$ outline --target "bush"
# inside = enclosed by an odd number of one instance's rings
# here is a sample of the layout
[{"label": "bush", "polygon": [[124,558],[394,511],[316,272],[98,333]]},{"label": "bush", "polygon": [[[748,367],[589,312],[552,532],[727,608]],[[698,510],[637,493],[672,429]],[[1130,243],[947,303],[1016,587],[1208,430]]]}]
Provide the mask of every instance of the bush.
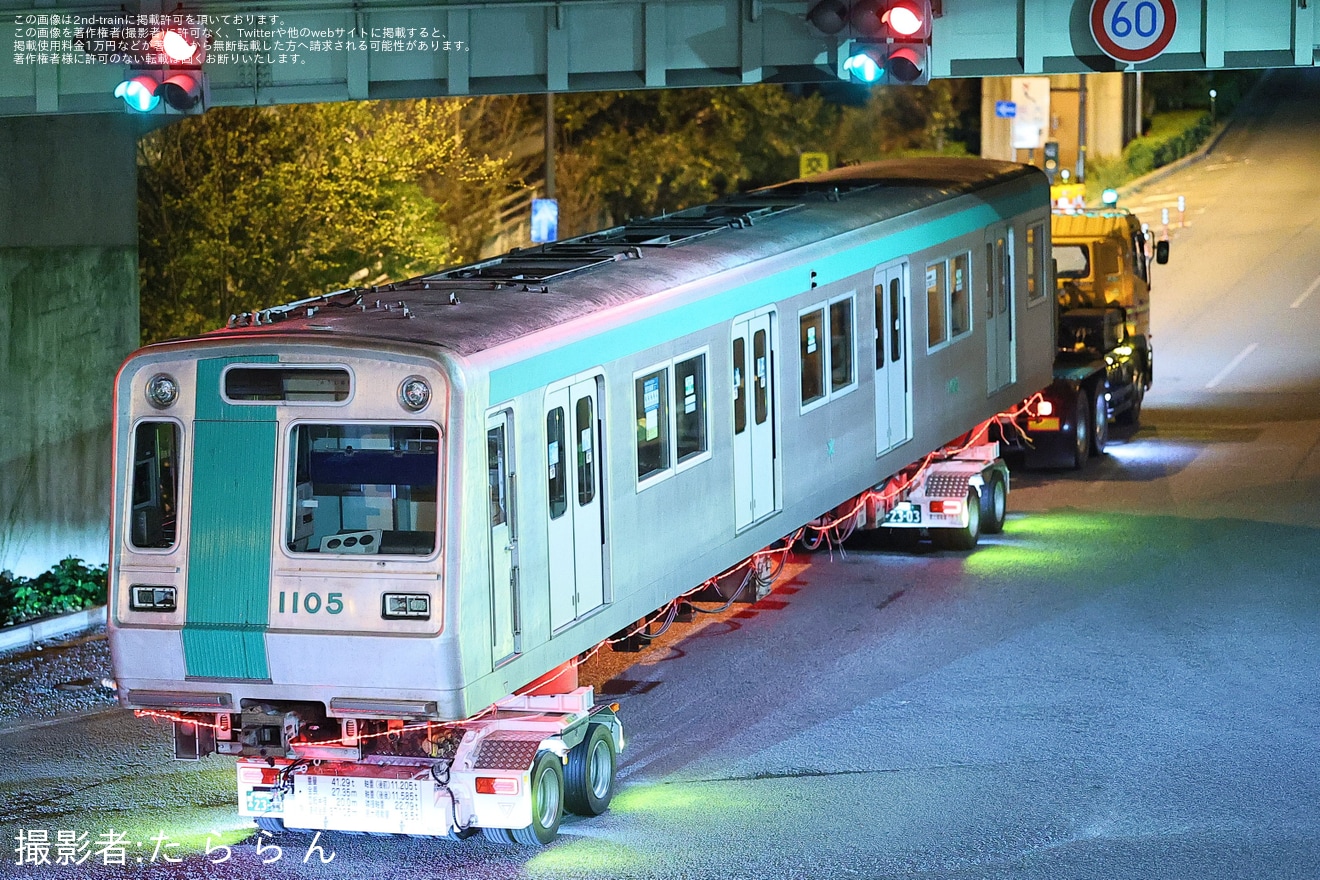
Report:
[{"label": "bush", "polygon": [[1087,190],[1087,201],[1094,201],[1105,188],[1115,188],[1189,154],[1199,147],[1210,134],[1211,126],[1209,115],[1197,110],[1185,110],[1160,114],[1153,118],[1150,131],[1144,136],[1130,141],[1119,158],[1088,163]]},{"label": "bush", "polygon": [[0,624],[8,625],[103,604],[107,601],[107,569],[105,565],[89,567],[79,558],[70,557],[63,560],[49,570],[32,578],[15,577],[10,571],[0,571]]}]

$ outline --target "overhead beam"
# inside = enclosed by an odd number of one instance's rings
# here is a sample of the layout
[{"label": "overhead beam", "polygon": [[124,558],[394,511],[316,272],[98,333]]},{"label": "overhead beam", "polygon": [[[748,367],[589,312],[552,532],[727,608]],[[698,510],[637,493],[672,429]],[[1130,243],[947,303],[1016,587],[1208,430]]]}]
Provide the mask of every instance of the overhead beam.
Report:
[{"label": "overhead beam", "polygon": [[[268,0],[263,4],[232,1],[206,5],[206,15],[223,17],[214,29],[219,42],[206,63],[213,106],[503,93],[558,92],[836,80],[839,39],[817,32],[805,19],[812,0],[501,0],[448,3],[431,0]],[[1101,54],[1088,30],[1089,0],[946,0],[932,31],[931,72],[936,78],[1113,71],[1127,68]],[[124,111],[111,92],[127,71],[122,65],[86,64],[80,54],[51,50],[49,15],[114,14],[119,6],[93,6],[85,0],[0,0],[0,116]],[[1147,71],[1314,65],[1317,42],[1316,0],[1178,0],[1178,31],[1162,56],[1135,69]],[[298,38],[243,39],[236,19],[262,14],[277,20],[254,30],[294,29]],[[144,0],[129,8],[149,12]]]}]

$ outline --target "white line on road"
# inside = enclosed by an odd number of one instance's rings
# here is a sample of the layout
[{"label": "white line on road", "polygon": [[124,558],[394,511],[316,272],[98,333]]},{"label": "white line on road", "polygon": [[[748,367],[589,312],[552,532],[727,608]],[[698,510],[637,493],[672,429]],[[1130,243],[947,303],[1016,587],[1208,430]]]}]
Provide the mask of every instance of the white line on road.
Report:
[{"label": "white line on road", "polygon": [[1290,306],[1290,309],[1298,309],[1304,301],[1314,292],[1320,287],[1320,277],[1317,277],[1300,296],[1295,299]]},{"label": "white line on road", "polygon": [[1258,343],[1251,343],[1236,356],[1217,374],[1206,384],[1205,389],[1213,389],[1218,385],[1242,362],[1258,347]]}]

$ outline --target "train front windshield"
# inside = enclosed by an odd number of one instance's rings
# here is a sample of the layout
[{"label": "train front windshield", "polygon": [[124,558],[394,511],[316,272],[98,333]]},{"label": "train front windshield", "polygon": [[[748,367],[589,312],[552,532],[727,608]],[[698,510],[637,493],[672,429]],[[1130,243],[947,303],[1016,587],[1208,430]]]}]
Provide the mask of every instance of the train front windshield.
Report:
[{"label": "train front windshield", "polygon": [[291,438],[290,509],[285,543],[291,552],[349,555],[371,554],[430,555],[436,547],[439,431],[429,426],[302,424],[295,426]]}]

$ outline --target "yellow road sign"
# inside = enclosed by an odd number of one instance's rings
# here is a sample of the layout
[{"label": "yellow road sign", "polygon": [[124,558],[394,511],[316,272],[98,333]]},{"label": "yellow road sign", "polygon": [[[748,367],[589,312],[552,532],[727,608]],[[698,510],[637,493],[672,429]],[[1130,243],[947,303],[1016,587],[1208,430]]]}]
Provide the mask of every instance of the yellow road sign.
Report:
[{"label": "yellow road sign", "polygon": [[828,154],[823,152],[803,152],[800,156],[800,162],[799,177],[806,177],[829,170],[829,161]]}]

